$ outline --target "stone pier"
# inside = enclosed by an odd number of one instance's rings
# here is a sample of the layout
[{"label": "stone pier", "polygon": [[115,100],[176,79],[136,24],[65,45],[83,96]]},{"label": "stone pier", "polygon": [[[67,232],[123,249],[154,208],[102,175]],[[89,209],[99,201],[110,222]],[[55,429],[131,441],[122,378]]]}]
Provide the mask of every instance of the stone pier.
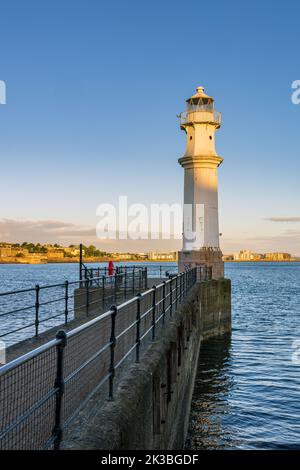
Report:
[{"label": "stone pier", "polygon": [[87,406],[77,424],[77,429],[71,429],[63,444],[64,449],[104,449],[113,450],[138,449],[155,450],[182,449],[186,438],[191,402],[198,362],[202,342],[212,337],[231,333],[231,281],[226,279],[197,283],[177,310],[173,318],[166,325],[159,340],[153,343],[145,353],[139,364],[134,363],[126,367],[117,388],[114,401],[110,402],[105,401],[93,402],[93,411]]}]

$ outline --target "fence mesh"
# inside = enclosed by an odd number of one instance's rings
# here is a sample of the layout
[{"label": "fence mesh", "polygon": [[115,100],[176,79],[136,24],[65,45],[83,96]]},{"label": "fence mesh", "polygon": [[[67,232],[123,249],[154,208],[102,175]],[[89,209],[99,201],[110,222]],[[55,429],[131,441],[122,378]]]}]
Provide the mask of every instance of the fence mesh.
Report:
[{"label": "fence mesh", "polygon": [[51,435],[54,424],[54,419],[55,391],[54,387],[56,370],[56,347],[52,346],[39,354],[11,369],[5,374],[0,376],[0,414],[1,418],[0,427],[0,449],[41,449]]}]

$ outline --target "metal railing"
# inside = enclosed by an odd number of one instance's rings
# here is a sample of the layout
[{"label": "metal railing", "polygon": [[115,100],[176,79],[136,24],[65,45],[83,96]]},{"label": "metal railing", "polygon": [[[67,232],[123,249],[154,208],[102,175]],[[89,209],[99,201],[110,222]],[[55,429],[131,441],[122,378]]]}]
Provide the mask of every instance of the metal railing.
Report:
[{"label": "metal railing", "polygon": [[187,124],[192,121],[201,122],[210,122],[216,124],[221,125],[221,113],[217,111],[213,110],[201,109],[195,109],[193,110],[187,111],[180,113],[180,124],[183,125]]},{"label": "metal railing", "polygon": [[[1,324],[0,339],[4,337],[8,344],[32,337],[37,337],[41,333],[61,323],[66,324],[73,320],[76,313],[76,304],[81,310],[84,302],[86,315],[101,313],[113,303],[117,303],[138,291],[147,288],[147,268],[137,267],[129,271],[121,272],[117,271],[112,277],[91,270],[85,279],[77,281],[70,281],[49,285],[36,285],[36,287],[0,293],[0,318]],[[98,295],[94,294],[97,287]]]},{"label": "metal railing", "polygon": [[[131,273],[135,270],[143,268],[147,270],[147,277],[168,277],[170,273],[174,274],[175,273],[177,274],[178,270],[177,266],[166,264],[150,263],[149,265],[144,264],[116,266],[114,269],[114,274],[120,274]],[[102,275],[109,276],[109,270],[107,266],[94,267],[90,267],[82,263],[81,276],[82,280],[93,277],[98,277]]]},{"label": "metal railing", "polygon": [[146,267],[132,265],[130,266],[117,266],[113,268],[113,272],[111,275],[107,266],[90,267],[82,263],[81,266],[81,273],[80,278],[82,281],[99,277],[103,276],[108,277],[112,277],[117,275],[122,276],[120,275],[132,274],[139,269],[143,268],[143,269],[147,270]]},{"label": "metal railing", "polygon": [[158,338],[164,326],[173,316],[176,308],[186,296],[197,280],[197,269],[193,268],[153,287],[147,291],[139,294],[119,306],[113,305],[110,310],[69,332],[59,331],[55,339],[7,364],[0,368],[0,449],[59,449],[63,432],[86,403],[104,384],[108,384],[108,396],[111,401],[114,397],[115,376],[116,370],[127,360],[138,363],[141,359],[141,353],[148,344]]},{"label": "metal railing", "polygon": [[[124,275],[129,274],[142,267],[146,270],[146,276],[151,277],[167,277],[171,274],[179,272],[177,266],[169,266],[168,264],[160,265],[154,262],[155,263],[146,265],[140,263],[136,265],[132,264],[128,265],[118,265],[113,268],[113,275],[117,274]],[[83,246],[84,245],[80,244],[79,269],[79,279],[82,280],[103,276],[110,276],[110,270],[108,266],[100,266],[96,267],[87,265],[83,260]]]}]

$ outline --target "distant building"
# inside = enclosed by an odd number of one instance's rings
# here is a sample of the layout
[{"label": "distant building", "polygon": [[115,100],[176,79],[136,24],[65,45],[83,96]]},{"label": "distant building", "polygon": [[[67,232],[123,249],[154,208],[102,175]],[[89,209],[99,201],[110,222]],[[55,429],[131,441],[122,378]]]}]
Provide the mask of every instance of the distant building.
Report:
[{"label": "distant building", "polygon": [[262,254],[256,253],[252,253],[252,261],[260,261],[264,259],[264,255]]},{"label": "distant building", "polygon": [[288,261],[292,259],[291,254],[287,253],[275,252],[273,253],[266,253],[265,258],[266,260],[271,261]]},{"label": "distant building", "polygon": [[29,252],[29,250],[25,248],[21,247],[15,247],[11,245],[7,244],[5,245],[1,245],[0,248],[0,258],[13,258],[21,254],[25,256],[27,256]]},{"label": "distant building", "polygon": [[0,258],[4,258],[12,256],[11,255],[11,246],[7,246],[3,245],[5,246],[0,246]]},{"label": "distant building", "polygon": [[241,250],[240,252],[233,255],[234,257],[234,261],[259,261],[264,259],[264,255],[257,253],[253,253],[249,250]]},{"label": "distant building", "polygon": [[47,246],[47,256],[48,260],[51,260],[55,259],[55,260],[64,258],[65,254],[64,252],[64,248],[60,248],[49,246]]},{"label": "distant building", "polygon": [[27,256],[29,254],[29,250],[25,248],[19,247],[12,247],[11,250],[11,254],[12,256],[16,256],[20,254],[25,255],[23,256]]},{"label": "distant building", "polygon": [[138,253],[137,255],[139,259],[146,260],[150,257],[149,256],[148,253]]},{"label": "distant building", "polygon": [[135,256],[131,253],[118,253],[118,258],[121,260],[130,260]]},{"label": "distant building", "polygon": [[252,252],[249,250],[242,250],[238,253],[235,253],[234,256],[234,261],[251,261]]},{"label": "distant building", "polygon": [[47,263],[47,255],[43,253],[29,253],[26,255],[24,255],[21,253],[18,254],[22,256],[17,256],[16,255],[15,260],[17,263],[26,264],[36,264]]},{"label": "distant building", "polygon": [[52,260],[55,259],[55,260],[64,258],[64,253],[63,251],[61,252],[48,252],[47,254],[47,258],[48,260]]},{"label": "distant building", "polygon": [[177,252],[170,252],[164,253],[154,252],[150,252],[148,256],[149,260],[156,261],[177,261]]},{"label": "distant building", "polygon": [[222,259],[224,262],[233,261],[234,261],[234,255],[232,254],[228,255],[224,255],[223,254]]},{"label": "distant building", "polygon": [[[66,247],[63,249],[66,255],[69,256],[79,256],[80,254],[80,249],[76,247]],[[83,251],[83,256],[84,254],[84,249]]]}]

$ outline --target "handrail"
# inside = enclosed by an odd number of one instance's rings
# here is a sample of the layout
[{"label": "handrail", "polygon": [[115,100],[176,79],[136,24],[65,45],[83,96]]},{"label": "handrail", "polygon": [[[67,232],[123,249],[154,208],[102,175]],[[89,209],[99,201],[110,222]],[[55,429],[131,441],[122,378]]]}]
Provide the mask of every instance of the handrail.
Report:
[{"label": "handrail", "polygon": [[[41,331],[40,325],[43,324],[43,331],[47,331],[47,320],[50,325],[48,329],[56,325],[49,321],[62,316],[66,325],[73,317],[73,312],[70,308],[69,303],[70,299],[74,298],[75,289],[77,298],[81,296],[84,298],[86,291],[90,292],[94,288],[101,288],[103,292],[101,299],[101,303],[97,300],[99,309],[107,308],[107,302],[114,302],[121,297],[126,297],[130,294],[134,293],[139,289],[147,287],[147,268],[140,266],[127,273],[125,282],[124,273],[118,272],[111,276],[108,275],[88,276],[84,279],[76,280],[67,280],[61,283],[57,283],[45,285],[38,284],[34,287],[4,292],[0,293],[0,300],[3,299],[4,303],[0,311],[0,318],[3,320],[0,338],[9,338],[13,335],[27,329],[26,338],[30,333],[28,328],[33,327],[35,331],[30,335],[38,337]],[[11,319],[15,319],[26,311],[26,317],[23,316],[19,328],[11,328],[12,323]],[[95,306],[95,302],[88,300],[88,306]],[[25,339],[19,335],[19,339]],[[82,290],[76,291],[81,288]]]}]

